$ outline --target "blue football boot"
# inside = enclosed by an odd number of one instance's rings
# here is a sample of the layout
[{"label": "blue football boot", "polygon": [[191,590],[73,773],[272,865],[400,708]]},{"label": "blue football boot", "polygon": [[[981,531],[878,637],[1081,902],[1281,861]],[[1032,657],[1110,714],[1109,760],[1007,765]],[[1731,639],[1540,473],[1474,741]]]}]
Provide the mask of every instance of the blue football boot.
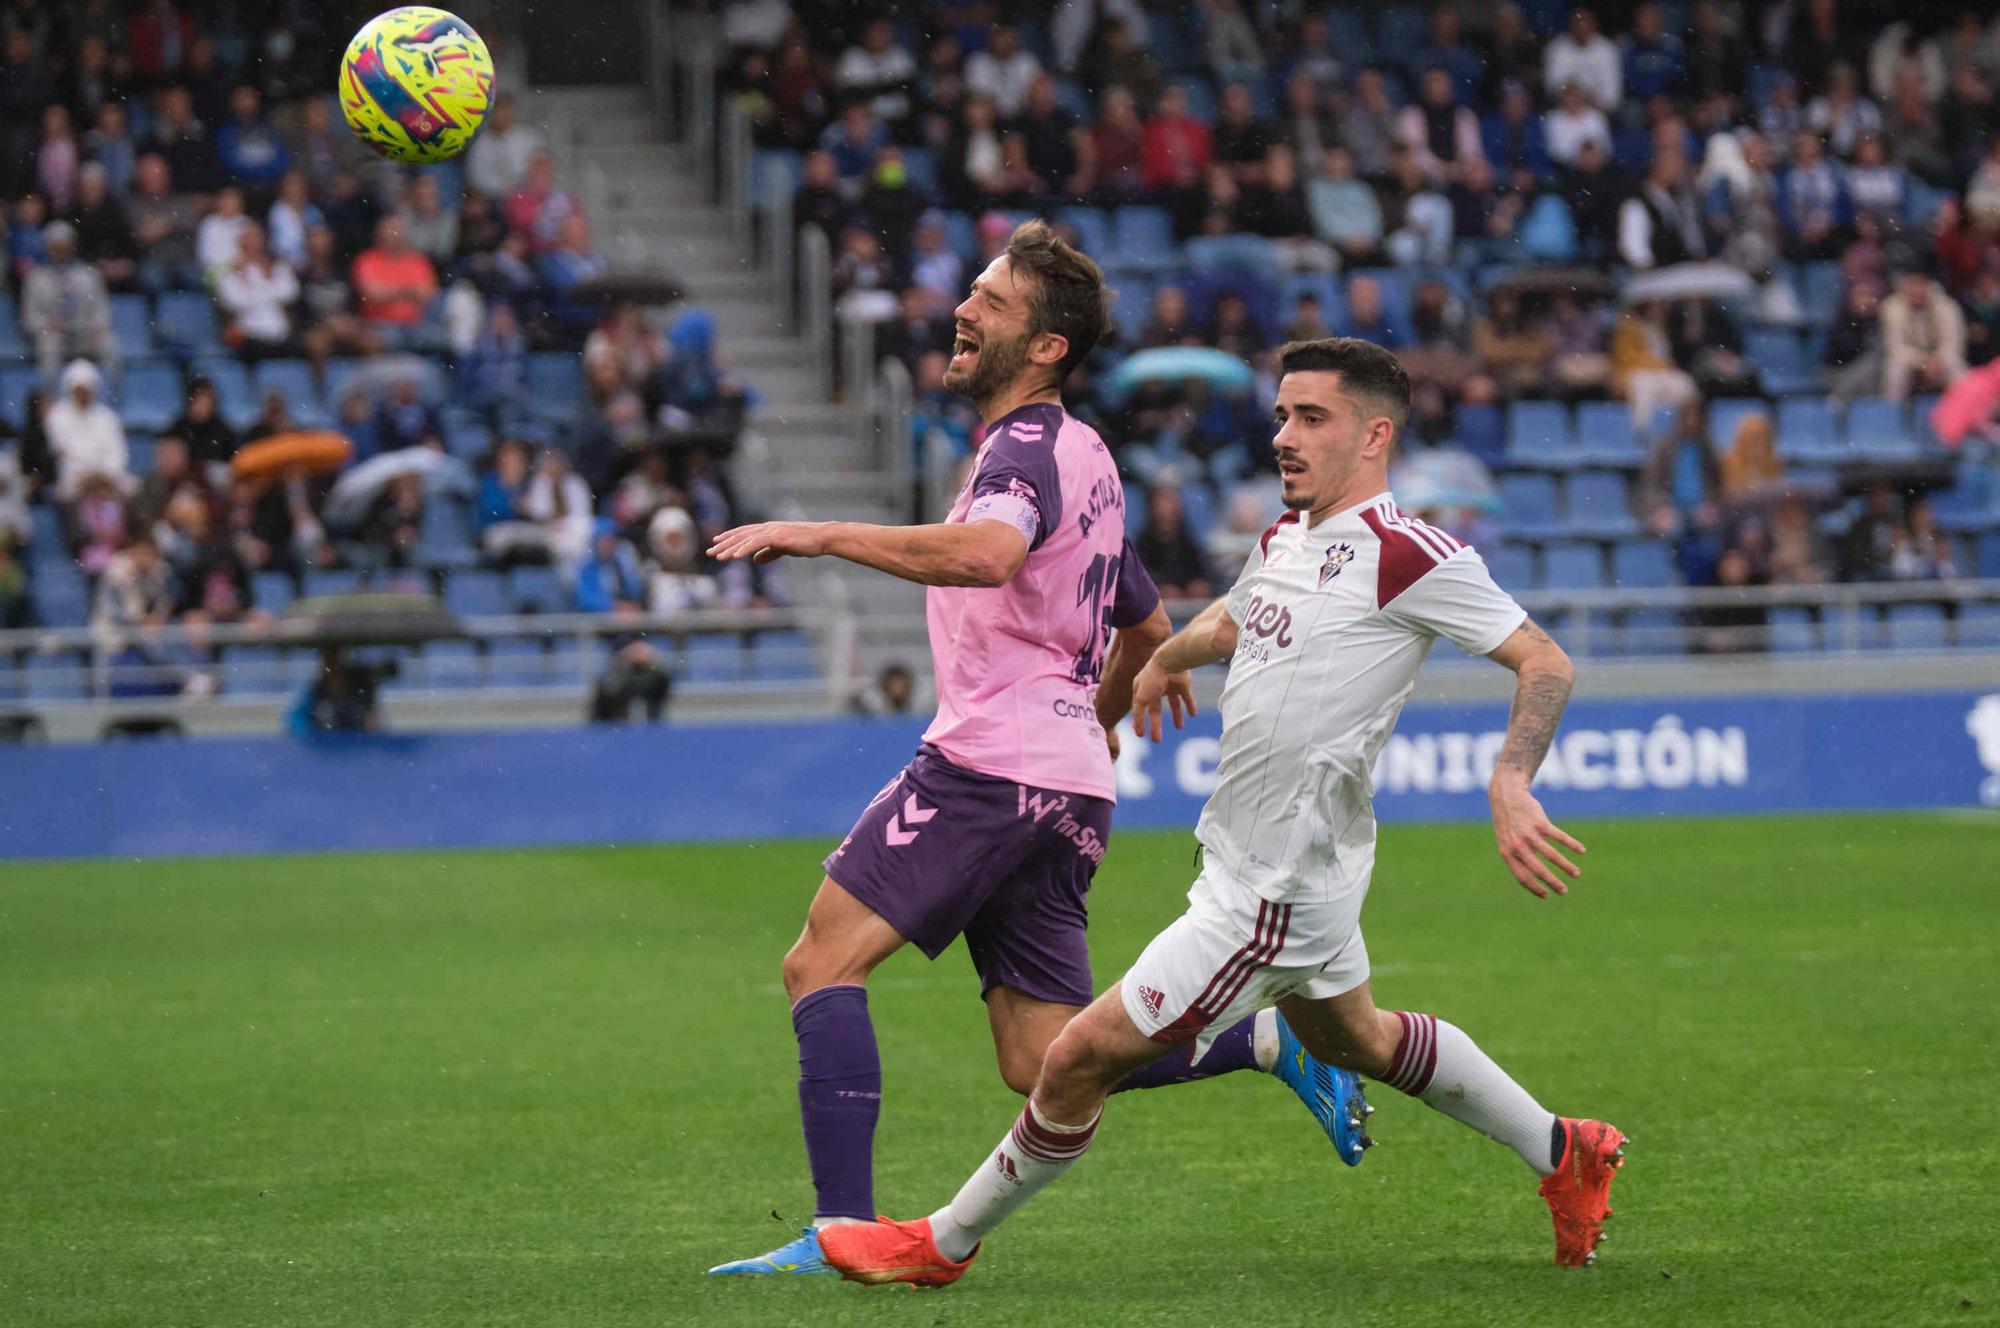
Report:
[{"label": "blue football boot", "polygon": [[840,1276],[839,1272],[824,1261],[817,1230],[809,1227],[796,1239],[763,1255],[722,1264],[708,1270],[710,1275]]},{"label": "blue football boot", "polygon": [[1366,1102],[1360,1080],[1351,1072],[1326,1065],[1308,1053],[1280,1012],[1277,1016],[1279,1047],[1272,1073],[1292,1089],[1320,1124],[1342,1162],[1351,1167],[1359,1165],[1365,1151],[1375,1142],[1365,1133],[1365,1120],[1375,1109]]}]

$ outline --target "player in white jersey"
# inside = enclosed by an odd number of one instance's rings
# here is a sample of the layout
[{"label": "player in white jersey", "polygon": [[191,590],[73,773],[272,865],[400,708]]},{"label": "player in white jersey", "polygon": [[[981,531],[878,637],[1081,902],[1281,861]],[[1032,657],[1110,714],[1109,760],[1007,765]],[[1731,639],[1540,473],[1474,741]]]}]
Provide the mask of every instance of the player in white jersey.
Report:
[{"label": "player in white jersey", "polygon": [[1275,443],[1288,512],[1265,533],[1235,588],[1159,649],[1135,682],[1134,721],[1158,738],[1163,703],[1178,722],[1194,705],[1186,670],[1229,658],[1217,786],[1198,823],[1204,861],[1184,915],[1156,937],[1122,980],[1069,1023],[1048,1051],[1040,1078],[1015,1126],[948,1205],[927,1219],[851,1226],[821,1232],[823,1259],[854,1280],[944,1284],[963,1274],[984,1235],[1086,1151],[1110,1089],[1134,1068],[1187,1041],[1196,1046],[1245,1012],[1275,1002],[1313,1056],[1395,1087],[1510,1147],[1537,1173],[1554,1221],[1559,1265],[1593,1261],[1624,1136],[1612,1125],[1549,1113],[1456,1027],[1430,1015],[1376,1009],[1359,921],[1376,844],[1370,770],[1438,635],[1517,673],[1513,710],[1489,789],[1499,853],[1520,884],[1539,897],[1565,894],[1583,846],[1551,822],[1529,789],[1571,691],[1570,660],[1493,581],[1473,549],[1398,510],[1387,489],[1387,461],[1409,409],[1409,381],[1393,355],[1363,340],[1329,339],[1284,347]]}]

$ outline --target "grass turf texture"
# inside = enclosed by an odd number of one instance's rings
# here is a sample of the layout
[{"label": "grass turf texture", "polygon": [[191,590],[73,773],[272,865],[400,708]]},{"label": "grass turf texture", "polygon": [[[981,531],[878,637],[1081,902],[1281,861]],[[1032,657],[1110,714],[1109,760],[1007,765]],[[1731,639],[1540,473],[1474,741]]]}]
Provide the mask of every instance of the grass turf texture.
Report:
[{"label": "grass turf texture", "polygon": [[[1298,1103],[1256,1074],[1118,1098],[1091,1157],[996,1237],[969,1278],[944,1293],[702,1277],[707,1264],[779,1244],[810,1210],[779,964],[816,879],[819,844],[0,866],[0,1322],[10,1325],[829,1324],[1788,1324],[1993,1322],[2000,1317],[1995,959],[2000,853],[1994,821],[1915,817],[1591,824],[1587,878],[1566,903],[1536,903],[1505,878],[1482,826],[1388,829],[1366,918],[1380,1001],[1454,1018],[1555,1109],[1607,1116],[1636,1136],[1601,1265],[1560,1273],[1532,1178],[1508,1152],[1379,1087],[1375,1150],[1358,1173],[1339,1167]],[[879,973],[872,996],[886,1071],[877,1201],[901,1216],[934,1208],[1007,1126],[1018,1102],[999,1085],[968,966],[957,950],[933,966],[906,954]],[[1115,845],[1094,893],[1094,945],[1104,983],[1179,909],[1191,844],[1184,835],[1126,834]]]}]

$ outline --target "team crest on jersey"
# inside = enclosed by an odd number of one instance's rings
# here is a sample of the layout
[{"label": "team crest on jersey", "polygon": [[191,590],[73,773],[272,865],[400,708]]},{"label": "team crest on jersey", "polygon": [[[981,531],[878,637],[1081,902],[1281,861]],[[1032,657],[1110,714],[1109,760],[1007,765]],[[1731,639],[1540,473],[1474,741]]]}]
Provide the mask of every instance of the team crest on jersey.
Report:
[{"label": "team crest on jersey", "polygon": [[1355,550],[1351,544],[1340,542],[1330,546],[1318,574],[1318,584],[1322,589],[1331,580],[1339,574],[1343,567],[1355,557]]}]

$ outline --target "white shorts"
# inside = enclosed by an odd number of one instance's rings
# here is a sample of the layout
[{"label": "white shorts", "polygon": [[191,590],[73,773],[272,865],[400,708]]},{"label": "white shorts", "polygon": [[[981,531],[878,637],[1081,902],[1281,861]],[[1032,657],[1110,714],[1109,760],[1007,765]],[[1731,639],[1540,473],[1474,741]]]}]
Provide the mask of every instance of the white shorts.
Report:
[{"label": "white shorts", "polygon": [[1215,1037],[1242,1018],[1292,994],[1323,1000],[1350,991],[1369,978],[1369,960],[1358,921],[1366,887],[1334,899],[1275,904],[1208,865],[1189,891],[1189,910],[1156,936],[1122,979],[1121,994],[1126,1012],[1138,1028],[1159,1042],[1194,1042],[1196,1057],[1204,1054]]}]

